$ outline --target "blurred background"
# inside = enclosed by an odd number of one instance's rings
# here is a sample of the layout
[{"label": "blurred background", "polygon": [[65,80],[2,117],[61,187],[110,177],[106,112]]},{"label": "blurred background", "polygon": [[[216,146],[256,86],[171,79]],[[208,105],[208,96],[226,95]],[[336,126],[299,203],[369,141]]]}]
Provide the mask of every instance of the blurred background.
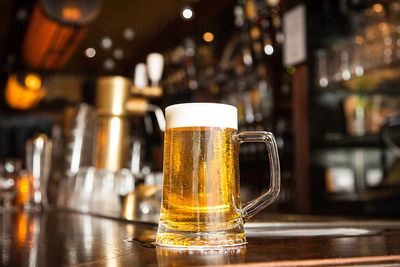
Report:
[{"label": "blurred background", "polygon": [[[162,179],[163,115],[160,111],[170,104],[189,102],[218,102],[231,104],[238,108],[239,130],[264,130],[273,132],[277,138],[281,163],[282,189],[279,199],[268,211],[307,214],[395,217],[400,216],[400,117],[400,1],[344,0],[307,1],[303,0],[185,0],[165,1],[55,0],[20,1],[2,0],[0,4],[0,201],[3,206],[24,206],[28,204],[52,205],[87,212],[118,216],[124,211],[130,196],[142,203],[136,207],[144,215],[158,214],[160,183]],[[260,194],[268,178],[268,162],[263,144],[245,144],[240,151],[240,168],[243,202]],[[132,219],[133,211],[124,217]],[[111,192],[107,199],[104,192]]]}]

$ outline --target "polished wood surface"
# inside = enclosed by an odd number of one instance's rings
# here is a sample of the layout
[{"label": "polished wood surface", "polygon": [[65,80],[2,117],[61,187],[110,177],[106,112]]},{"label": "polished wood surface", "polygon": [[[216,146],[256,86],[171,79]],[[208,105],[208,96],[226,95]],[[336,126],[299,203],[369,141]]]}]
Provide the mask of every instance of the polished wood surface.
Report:
[{"label": "polished wood surface", "polygon": [[[50,210],[46,212],[36,213],[8,212],[0,212],[0,266],[171,266],[218,265],[234,264],[256,266],[355,266],[384,263],[400,263],[400,221],[353,221],[343,220],[335,221],[314,217],[301,217],[302,222],[298,222],[300,217],[267,217],[270,223],[248,223],[248,244],[244,247],[212,251],[184,251],[156,248],[152,245],[156,232],[156,224],[136,223],[63,211]],[[346,235],[340,234],[342,230]],[[334,234],[325,236],[330,232]]]}]

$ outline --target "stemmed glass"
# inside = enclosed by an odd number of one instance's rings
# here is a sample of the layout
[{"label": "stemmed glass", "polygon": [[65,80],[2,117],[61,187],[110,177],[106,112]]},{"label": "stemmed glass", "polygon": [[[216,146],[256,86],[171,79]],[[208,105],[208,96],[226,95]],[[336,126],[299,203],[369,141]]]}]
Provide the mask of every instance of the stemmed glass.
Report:
[{"label": "stemmed glass", "polygon": [[17,184],[19,176],[19,172],[21,171],[22,164],[21,160],[17,159],[6,159],[0,166],[0,198],[2,199],[2,203],[1,210],[11,210],[13,206],[12,201],[15,196],[17,192]]}]

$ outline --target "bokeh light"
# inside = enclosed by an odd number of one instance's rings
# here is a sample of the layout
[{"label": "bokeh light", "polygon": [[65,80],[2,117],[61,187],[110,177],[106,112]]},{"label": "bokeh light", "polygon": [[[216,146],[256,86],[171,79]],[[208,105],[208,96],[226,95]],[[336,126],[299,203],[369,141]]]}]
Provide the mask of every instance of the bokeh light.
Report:
[{"label": "bokeh light", "polygon": [[206,42],[212,42],[214,39],[214,34],[210,32],[205,32],[203,35],[203,40]]}]

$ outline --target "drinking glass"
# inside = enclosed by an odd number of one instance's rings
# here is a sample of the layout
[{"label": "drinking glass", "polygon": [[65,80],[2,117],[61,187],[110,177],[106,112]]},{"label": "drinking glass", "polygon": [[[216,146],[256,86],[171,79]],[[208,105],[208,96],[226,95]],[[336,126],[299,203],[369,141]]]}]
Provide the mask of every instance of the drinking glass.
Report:
[{"label": "drinking glass", "polygon": [[47,193],[47,188],[51,167],[52,145],[52,141],[44,134],[40,134],[26,141],[26,167],[29,179],[30,189],[30,208],[36,209],[40,209],[48,205]]},{"label": "drinking glass", "polygon": [[[277,197],[280,190],[280,169],[276,142],[272,133],[261,131],[254,131],[238,133],[237,110],[234,106],[212,103],[189,103],[170,106],[166,110],[166,131],[165,135],[163,197],[156,243],[157,245],[178,248],[192,248],[196,249],[243,245],[246,241],[243,225],[245,221],[273,202]],[[239,145],[248,142],[256,142],[265,143],[268,153],[271,173],[270,178],[269,190],[242,207],[240,200],[239,179]]]},{"label": "drinking glass", "polygon": [[97,169],[93,167],[82,167],[76,176],[68,177],[63,187],[63,194],[58,200],[58,204],[73,210],[108,216],[118,217],[121,212],[120,201],[119,199],[121,195],[126,195],[134,190],[135,186],[135,180],[129,169],[122,169],[116,172],[111,171],[104,169]]}]

